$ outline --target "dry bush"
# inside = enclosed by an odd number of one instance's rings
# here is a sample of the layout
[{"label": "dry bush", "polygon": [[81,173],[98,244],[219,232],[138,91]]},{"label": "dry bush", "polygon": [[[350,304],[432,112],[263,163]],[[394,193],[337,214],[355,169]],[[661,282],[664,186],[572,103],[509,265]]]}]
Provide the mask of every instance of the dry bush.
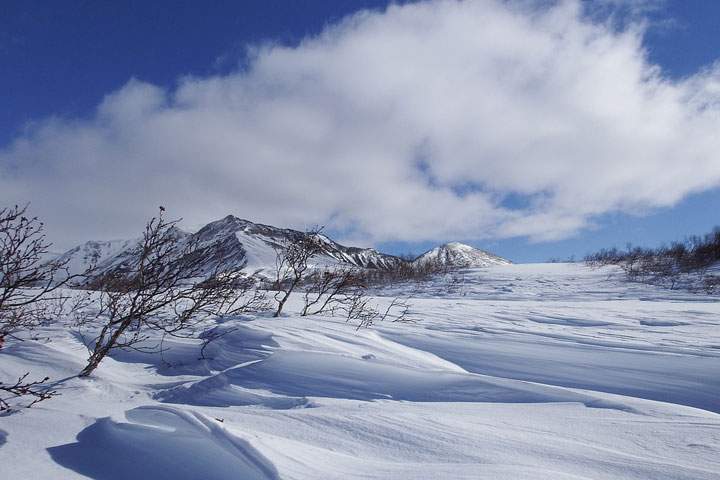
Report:
[{"label": "dry bush", "polygon": [[[53,319],[66,298],[59,294],[58,289],[73,279],[67,273],[66,262],[56,261],[44,262],[51,244],[46,241],[43,232],[43,224],[35,217],[26,216],[27,207],[16,207],[0,209],[0,351],[7,339],[21,340],[16,334],[28,331]],[[25,396],[35,397],[29,406],[58,394],[46,388],[47,377],[42,380],[28,381],[26,373],[13,383],[0,382],[0,390],[11,396],[0,399],[0,412],[12,409],[10,401]]]},{"label": "dry bush", "polygon": [[210,317],[234,314],[265,308],[266,304],[263,294],[254,288],[254,281],[234,272],[216,270],[208,277],[194,258],[199,246],[195,243],[181,244],[173,231],[176,221],[167,221],[160,215],[148,222],[139,246],[139,257],[121,272],[113,271],[94,277],[87,286],[97,291],[98,310],[94,314],[78,316],[77,324],[90,351],[88,363],[78,376],[85,377],[91,374],[105,357],[118,349],[130,349],[154,353],[162,350],[162,341],[148,345],[152,332],[168,335],[184,337],[194,336],[193,327]]},{"label": "dry bush", "polygon": [[321,228],[316,228],[292,238],[285,239],[276,252],[276,260],[275,277],[272,288],[276,290],[275,299],[278,305],[273,317],[278,317],[293,291],[304,281],[311,271],[310,261],[323,250],[320,240],[320,234]]},{"label": "dry bush", "polygon": [[586,255],[585,262],[592,266],[617,265],[621,267],[630,281],[639,281],[662,286],[671,289],[683,288],[693,291],[703,291],[708,294],[717,293],[716,276],[708,273],[710,269],[720,261],[720,227],[715,227],[712,232],[703,236],[691,236],[680,242],[676,242],[653,249],[629,246],[623,252],[614,247]]}]

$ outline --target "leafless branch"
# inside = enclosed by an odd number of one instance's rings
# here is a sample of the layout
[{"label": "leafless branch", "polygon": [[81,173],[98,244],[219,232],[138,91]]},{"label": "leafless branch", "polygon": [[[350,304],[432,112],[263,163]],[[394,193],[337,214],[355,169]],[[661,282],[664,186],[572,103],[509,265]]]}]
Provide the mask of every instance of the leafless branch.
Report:
[{"label": "leafless branch", "polygon": [[254,284],[238,272],[216,269],[208,275],[195,259],[199,247],[195,242],[181,243],[175,230],[177,221],[165,221],[161,213],[148,223],[138,247],[138,256],[121,271],[111,271],[96,277],[87,285],[99,292],[99,307],[93,319],[79,318],[77,325],[81,327],[96,326],[100,327],[87,344],[90,351],[88,363],[79,376],[89,376],[104,358],[118,348],[150,352],[162,350],[161,342],[149,345],[145,343],[151,338],[150,330],[166,335],[188,337],[194,335],[191,329],[211,316],[239,314],[264,304],[264,297],[257,292],[248,297],[247,293],[253,289]]},{"label": "leafless branch", "polygon": [[30,373],[25,373],[13,384],[6,384],[0,381],[0,391],[5,392],[12,396],[0,399],[0,412],[12,410],[12,405],[8,402],[12,398],[27,396],[34,397],[34,400],[24,407],[29,408],[39,402],[60,394],[56,391],[43,387],[43,384],[49,380],[49,376],[37,381],[24,381]]},{"label": "leafless branch", "polygon": [[274,287],[277,291],[274,297],[277,303],[277,307],[274,317],[278,317],[291,294],[306,277],[310,265],[309,261],[322,251],[322,245],[320,239],[321,226],[296,236],[294,238],[285,240],[277,250]]}]

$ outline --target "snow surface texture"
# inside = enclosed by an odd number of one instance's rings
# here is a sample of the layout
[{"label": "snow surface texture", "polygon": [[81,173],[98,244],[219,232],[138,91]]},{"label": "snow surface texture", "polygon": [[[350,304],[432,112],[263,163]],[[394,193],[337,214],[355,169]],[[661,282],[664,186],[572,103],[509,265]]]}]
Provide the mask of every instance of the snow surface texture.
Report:
[{"label": "snow surface texture", "polygon": [[[218,321],[218,327],[234,326],[238,329],[214,342],[205,352],[208,360],[198,361],[199,342],[177,339],[163,356],[124,352],[104,361],[90,379],[76,378],[88,353],[73,333],[52,326],[39,332],[40,340],[8,343],[0,353],[0,378],[7,379],[30,370],[33,377],[51,376],[62,395],[0,419],[0,455],[2,478],[45,479],[341,479],[716,479],[720,478],[720,303],[716,299],[623,282],[622,273],[613,268],[594,269],[570,264],[492,266],[455,272],[413,289],[413,324],[381,324],[361,332],[337,317],[299,317],[299,296],[291,300],[280,319],[262,315]],[[395,295],[409,295],[408,286],[385,290],[376,301],[384,305]]]}]

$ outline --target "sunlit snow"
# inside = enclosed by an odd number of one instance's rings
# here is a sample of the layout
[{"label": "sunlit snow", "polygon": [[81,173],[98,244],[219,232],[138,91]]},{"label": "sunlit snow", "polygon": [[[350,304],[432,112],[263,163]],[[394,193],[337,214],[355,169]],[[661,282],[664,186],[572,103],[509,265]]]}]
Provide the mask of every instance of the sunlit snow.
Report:
[{"label": "sunlit snow", "polygon": [[50,375],[61,395],[0,419],[1,478],[24,479],[296,479],[715,479],[720,478],[720,303],[715,298],[627,283],[615,268],[591,269],[580,264],[494,265],[452,272],[420,285],[407,285],[377,290],[377,303],[410,296],[412,324],[383,323],[359,331],[338,316],[299,317],[300,297],[292,298],[280,319],[265,314],[218,320],[218,326],[238,329],[212,343],[200,361],[198,340],[174,340],[163,356],[124,352],[105,360],[89,379],[77,379],[88,352],[74,333],[54,325],[37,331],[38,340],[8,341],[0,354],[0,374],[4,380],[29,371],[35,377]]}]

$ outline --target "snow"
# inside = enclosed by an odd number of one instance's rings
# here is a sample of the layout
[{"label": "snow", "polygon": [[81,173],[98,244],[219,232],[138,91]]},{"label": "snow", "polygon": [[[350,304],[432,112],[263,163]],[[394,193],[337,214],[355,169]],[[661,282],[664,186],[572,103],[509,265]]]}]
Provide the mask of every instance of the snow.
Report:
[{"label": "snow", "polygon": [[385,323],[360,331],[337,316],[299,317],[300,295],[290,299],[281,318],[262,314],[215,321],[219,328],[237,327],[205,349],[208,360],[199,360],[199,341],[175,338],[163,356],[126,352],[105,360],[89,379],[76,378],[88,353],[77,336],[57,325],[38,330],[36,340],[8,341],[0,352],[0,379],[10,379],[29,370],[32,378],[50,375],[61,395],[0,418],[0,455],[3,478],[47,479],[333,479],[440,478],[459,479],[720,479],[720,303],[716,298],[627,283],[614,268],[591,269],[579,264],[496,265],[453,272],[417,287],[399,286],[378,291],[375,301],[385,305],[395,296],[412,296],[411,324]]},{"label": "snow", "polygon": [[243,231],[238,231],[234,234],[247,253],[246,260],[246,264],[244,268],[246,272],[252,273],[259,270],[270,269],[275,264],[277,256],[277,252],[273,246],[267,243],[267,239],[257,235],[250,235]]},{"label": "snow", "polygon": [[[48,448],[49,454],[58,464],[93,478],[117,479],[138,478],[175,478],[212,479],[241,478],[250,480],[279,478],[275,467],[264,459],[248,442],[231,434],[216,421],[199,413],[159,406],[142,406],[127,411],[125,415],[129,423],[119,423],[107,418],[102,418],[78,434],[76,443]],[[153,462],[135,462],[127,460],[146,457],[147,452],[152,452]],[[207,462],[198,462],[197,458],[212,459]]]}]

